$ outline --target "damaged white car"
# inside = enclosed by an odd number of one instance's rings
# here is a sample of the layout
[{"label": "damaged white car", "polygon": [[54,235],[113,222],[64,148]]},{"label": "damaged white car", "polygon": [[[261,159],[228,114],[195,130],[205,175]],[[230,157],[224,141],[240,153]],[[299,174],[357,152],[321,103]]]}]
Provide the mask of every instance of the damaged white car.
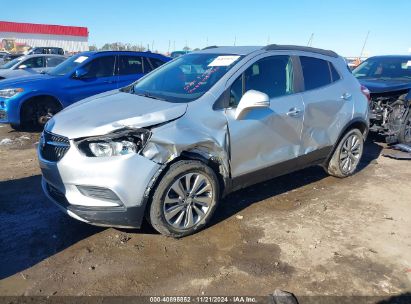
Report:
[{"label": "damaged white car", "polygon": [[39,142],[38,155],[43,177],[43,188],[47,196],[72,217],[91,224],[120,227],[140,227],[144,217],[162,234],[177,237],[188,235],[204,227],[210,220],[219,200],[232,191],[312,165],[322,165],[330,175],[345,177],[355,173],[363,152],[364,141],[368,131],[368,102],[365,90],[348,70],[344,59],[331,51],[294,46],[271,45],[264,47],[212,47],[177,58],[152,72],[128,87],[94,96],[71,106],[54,116],[47,124]]}]

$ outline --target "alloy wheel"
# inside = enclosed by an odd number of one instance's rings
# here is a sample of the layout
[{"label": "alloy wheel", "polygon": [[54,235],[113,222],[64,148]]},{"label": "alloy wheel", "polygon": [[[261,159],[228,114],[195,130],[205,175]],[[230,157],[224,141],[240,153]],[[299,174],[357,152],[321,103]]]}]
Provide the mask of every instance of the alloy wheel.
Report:
[{"label": "alloy wheel", "polygon": [[164,216],[168,224],[177,229],[190,229],[201,221],[206,215],[210,208],[214,198],[210,180],[205,175],[198,173],[187,173],[176,180],[169,188],[166,193],[164,200],[163,208]]},{"label": "alloy wheel", "polygon": [[355,170],[359,162],[362,155],[363,145],[362,140],[355,134],[353,134],[347,138],[343,144],[341,148],[340,157],[340,165],[341,171],[347,174],[351,173]]}]

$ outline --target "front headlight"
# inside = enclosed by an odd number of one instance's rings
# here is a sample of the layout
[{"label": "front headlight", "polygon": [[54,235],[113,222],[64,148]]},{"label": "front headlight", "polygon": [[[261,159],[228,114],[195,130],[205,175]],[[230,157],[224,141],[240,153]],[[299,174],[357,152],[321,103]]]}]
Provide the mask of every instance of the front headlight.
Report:
[{"label": "front headlight", "polygon": [[76,142],[79,149],[88,156],[93,157],[104,157],[125,155],[133,153],[139,153],[145,145],[150,135],[149,130],[141,129],[136,130],[132,129],[125,129],[102,136],[87,138],[79,140]]},{"label": "front headlight", "polygon": [[0,90],[0,97],[6,98],[10,98],[24,91],[22,88],[12,88],[8,89],[4,89]]}]

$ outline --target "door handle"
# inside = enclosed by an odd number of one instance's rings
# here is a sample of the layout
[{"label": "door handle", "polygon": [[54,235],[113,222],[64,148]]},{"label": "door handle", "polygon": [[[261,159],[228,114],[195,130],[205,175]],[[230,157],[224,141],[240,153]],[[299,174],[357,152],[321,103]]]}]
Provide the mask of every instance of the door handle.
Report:
[{"label": "door handle", "polygon": [[348,100],[353,96],[349,93],[344,93],[341,97],[341,99],[346,100]]},{"label": "door handle", "polygon": [[299,115],[303,112],[299,109],[294,107],[292,108],[286,113],[288,115],[286,116],[296,117],[301,116]]}]

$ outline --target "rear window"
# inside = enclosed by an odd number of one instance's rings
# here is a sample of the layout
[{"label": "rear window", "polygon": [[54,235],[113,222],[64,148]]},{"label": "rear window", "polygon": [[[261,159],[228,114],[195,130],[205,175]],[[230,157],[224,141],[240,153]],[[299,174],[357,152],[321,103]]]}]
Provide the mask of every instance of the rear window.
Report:
[{"label": "rear window", "polygon": [[304,82],[305,90],[311,90],[319,88],[327,85],[340,79],[341,77],[333,65],[328,61],[316,58],[310,57],[301,56],[300,59],[304,78]]},{"label": "rear window", "polygon": [[125,75],[142,74],[143,72],[143,67],[142,58],[139,56],[128,56],[122,55],[124,56],[120,56],[119,65],[119,75]]}]

